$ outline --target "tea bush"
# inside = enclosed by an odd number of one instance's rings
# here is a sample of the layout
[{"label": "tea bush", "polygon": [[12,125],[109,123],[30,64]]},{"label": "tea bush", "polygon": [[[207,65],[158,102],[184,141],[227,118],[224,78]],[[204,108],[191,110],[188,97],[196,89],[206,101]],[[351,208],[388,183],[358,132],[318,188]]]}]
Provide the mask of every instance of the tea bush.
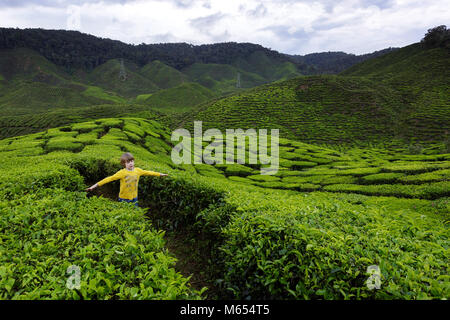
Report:
[{"label": "tea bush", "polygon": [[[239,203],[240,215],[231,221],[224,230],[226,241],[222,248],[225,264],[224,282],[233,297],[257,299],[283,298],[300,299],[367,299],[421,299],[447,296],[449,288],[445,284],[449,279],[444,267],[448,258],[448,228],[433,219],[399,209],[393,211],[372,205],[354,205],[334,200],[328,200],[325,194],[284,195],[282,203],[276,200],[282,195],[277,192],[272,193],[245,192],[241,189],[239,197],[236,192],[232,202]],[[366,271],[371,264],[380,266],[382,286],[379,290],[369,290],[365,283],[369,276]],[[416,270],[427,270],[426,274]],[[429,284],[423,287],[423,281]]]},{"label": "tea bush", "polygon": [[85,122],[79,123],[72,125],[71,130],[74,131],[78,131],[79,133],[83,133],[93,131],[91,130],[96,129],[100,126],[98,124],[92,121],[90,122]]},{"label": "tea bush", "polygon": [[[0,202],[0,227],[2,231],[2,246],[9,248],[0,255],[0,299],[172,299],[200,299],[200,293],[189,288],[186,279],[174,270],[175,259],[168,255],[163,246],[162,233],[154,230],[145,222],[143,210],[130,210],[132,206],[113,202],[100,198],[86,198],[85,193],[79,192],[68,192],[61,189],[53,188],[38,191],[13,200]],[[80,268],[80,289],[70,290],[66,285],[68,279],[67,268],[73,264]]]},{"label": "tea bush", "polygon": [[83,147],[83,145],[74,138],[68,137],[57,137],[49,139],[45,147],[48,152],[59,150],[80,151]]},{"label": "tea bush", "polygon": [[377,173],[379,174],[375,174],[364,176],[361,179],[363,183],[372,184],[378,184],[385,183],[394,182],[405,175],[402,173]]},{"label": "tea bush", "polygon": [[445,180],[449,180],[450,178],[450,169],[441,169],[443,170],[438,170],[415,175],[410,175],[400,178],[399,181],[405,183],[414,183],[421,184],[425,182],[435,182]]},{"label": "tea bush", "polygon": [[338,192],[347,191],[370,195],[392,196],[428,199],[436,199],[442,197],[450,196],[450,182],[444,181],[440,182],[423,184],[419,185],[386,184],[376,185],[367,185],[341,184],[329,185],[324,187],[324,190],[329,191],[336,191]]},{"label": "tea bush", "polygon": [[[166,129],[153,121],[124,118],[100,120],[76,127],[87,132],[71,131],[74,127],[50,130],[46,133],[0,141],[0,299],[202,299],[204,291],[191,289],[189,279],[174,271],[175,259],[165,250],[162,228],[175,231],[183,228],[207,241],[222,297],[242,299],[441,299],[449,296],[448,255],[448,222],[449,202],[448,161],[413,161],[373,149],[367,152],[356,149],[341,153],[283,139],[286,151],[331,160],[327,163],[315,162],[314,167],[292,170],[283,166],[275,176],[258,178],[258,166],[235,165],[173,165],[168,154],[147,148],[145,143],[159,141],[160,150],[171,151]],[[142,177],[139,183],[139,202],[142,209],[95,196],[87,197],[83,191],[86,186],[114,173],[121,168],[117,160],[124,151],[133,152],[137,166],[150,170],[169,173],[169,177]],[[48,148],[50,141],[75,141],[83,136],[95,141],[79,150],[64,147],[60,150]],[[66,289],[67,269],[71,264],[81,267],[81,288],[76,290]],[[377,265],[381,272],[381,287],[372,291],[367,285],[367,267]],[[131,142],[124,127],[131,128],[139,139],[136,143]],[[396,176],[400,184],[362,184],[362,182],[391,181]],[[442,177],[439,181],[424,182],[431,177],[424,174]],[[7,149],[15,143],[19,149]]]}]

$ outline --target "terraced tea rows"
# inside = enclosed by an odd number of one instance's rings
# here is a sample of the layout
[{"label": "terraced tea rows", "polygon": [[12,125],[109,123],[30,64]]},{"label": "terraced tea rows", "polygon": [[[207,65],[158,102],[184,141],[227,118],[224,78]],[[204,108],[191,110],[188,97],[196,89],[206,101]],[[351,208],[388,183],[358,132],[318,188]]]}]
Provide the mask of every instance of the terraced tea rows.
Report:
[{"label": "terraced tea rows", "polygon": [[226,128],[279,128],[282,136],[288,138],[311,143],[331,144],[349,143],[360,141],[375,141],[382,142],[396,136],[397,120],[396,114],[400,112],[402,105],[397,94],[371,81],[353,78],[340,78],[332,76],[301,77],[299,78],[264,86],[205,105],[195,114],[179,122],[179,127],[192,128],[193,119],[202,119],[205,128],[218,128],[222,130]]},{"label": "terraced tea rows", "polygon": [[154,110],[149,112],[148,107],[141,105],[125,105],[120,104],[116,105],[98,105],[90,107],[81,107],[68,110],[59,109],[48,112],[37,113],[25,115],[13,115],[0,117],[0,138],[5,138],[39,132],[46,129],[58,127],[80,121],[85,121],[114,116],[127,116],[139,114],[145,115],[146,119],[159,119],[163,116]]},{"label": "terraced tea rows", "polygon": [[[448,185],[448,154],[406,155],[400,152],[371,149],[341,152],[280,138],[282,167],[277,175],[263,176],[256,174],[258,166],[236,165],[221,166],[193,165],[174,165],[169,157],[172,146],[168,129],[156,122],[137,118],[111,118],[73,124],[30,135],[0,140],[0,241],[0,298],[7,299],[205,299],[209,291],[192,289],[187,276],[176,271],[174,258],[166,249],[160,228],[169,226],[175,232],[182,227],[188,230],[191,237],[186,243],[202,235],[210,258],[204,271],[216,282],[220,298],[257,299],[439,299],[448,297],[448,231],[449,195],[440,188]],[[120,169],[117,158],[125,151],[132,152],[136,158],[136,166],[170,174],[165,178],[141,178],[139,189],[140,209],[96,196],[88,197],[83,188]],[[433,186],[431,190],[412,190],[413,198],[370,196],[352,193],[345,186],[373,187],[375,182],[398,182],[405,186]],[[81,271],[81,289],[73,290],[66,287],[66,268],[77,264]],[[380,289],[372,290],[367,285],[367,268],[373,265],[380,267]],[[307,192],[271,189],[270,183],[295,184]],[[325,187],[337,187],[341,188],[328,193]]]},{"label": "terraced tea rows", "polygon": [[203,120],[205,128],[218,128],[222,130],[226,128],[279,128],[283,137],[308,143],[319,144],[325,146],[339,145],[368,147],[372,144],[380,144],[393,148],[415,144],[417,140],[424,144],[445,143],[442,153],[449,152],[450,110],[450,82],[446,72],[450,64],[448,50],[441,48],[428,49],[416,43],[354,66],[337,76],[307,76],[262,86],[202,105],[193,114],[181,116],[172,128],[181,127],[192,129],[193,120]]},{"label": "terraced tea rows", "polygon": [[375,149],[367,150],[355,149],[340,153],[335,150],[317,147],[285,139],[280,139],[279,160],[280,167],[275,175],[260,175],[261,163],[254,165],[248,165],[249,152],[247,146],[246,153],[247,165],[225,164],[217,164],[213,167],[206,165],[195,165],[197,172],[206,176],[216,176],[226,177],[230,180],[262,187],[303,191],[323,191],[353,193],[382,196],[393,196],[411,198],[434,199],[450,196],[450,154],[408,155],[406,149],[398,150],[397,153]]}]

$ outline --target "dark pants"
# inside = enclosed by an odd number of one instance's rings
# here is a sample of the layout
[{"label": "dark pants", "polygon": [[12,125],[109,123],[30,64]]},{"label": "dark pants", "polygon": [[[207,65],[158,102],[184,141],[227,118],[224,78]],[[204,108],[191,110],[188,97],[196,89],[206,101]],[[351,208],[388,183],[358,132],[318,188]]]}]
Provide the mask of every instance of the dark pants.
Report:
[{"label": "dark pants", "polygon": [[124,199],[119,197],[118,200],[120,202],[134,203],[135,207],[138,207],[138,201],[137,197],[133,199],[129,200],[131,199]]}]

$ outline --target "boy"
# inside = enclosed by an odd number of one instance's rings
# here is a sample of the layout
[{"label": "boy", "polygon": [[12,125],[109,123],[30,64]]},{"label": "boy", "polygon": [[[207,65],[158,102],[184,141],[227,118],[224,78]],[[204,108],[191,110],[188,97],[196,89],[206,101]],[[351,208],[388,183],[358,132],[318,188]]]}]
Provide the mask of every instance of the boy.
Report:
[{"label": "boy", "polygon": [[119,202],[123,202],[134,203],[137,208],[138,204],[137,198],[138,194],[138,183],[140,175],[159,176],[165,176],[169,175],[152,171],[148,171],[137,168],[134,167],[134,158],[131,153],[126,152],[122,155],[120,159],[120,163],[124,168],[113,175],[103,179],[97,183],[86,189],[86,191],[90,191],[99,186],[101,186],[112,181],[120,179],[120,183]]}]

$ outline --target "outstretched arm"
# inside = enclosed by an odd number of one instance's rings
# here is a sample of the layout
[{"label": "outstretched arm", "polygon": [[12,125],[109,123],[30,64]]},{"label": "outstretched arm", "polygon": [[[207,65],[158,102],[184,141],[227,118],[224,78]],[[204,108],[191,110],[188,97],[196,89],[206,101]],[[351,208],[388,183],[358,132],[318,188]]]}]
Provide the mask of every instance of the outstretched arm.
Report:
[{"label": "outstretched arm", "polygon": [[138,168],[140,169],[136,168],[139,170],[140,174],[140,175],[157,176],[168,176],[168,174],[161,173],[153,171],[145,170]]},{"label": "outstretched arm", "polygon": [[96,187],[101,186],[112,181],[114,181],[122,178],[123,174],[122,169],[115,174],[111,176],[105,178],[97,183],[86,189],[86,191],[91,191],[96,188]]},{"label": "outstretched arm", "polygon": [[98,183],[95,184],[90,187],[85,190],[87,191],[91,191],[97,187],[98,187]]}]

